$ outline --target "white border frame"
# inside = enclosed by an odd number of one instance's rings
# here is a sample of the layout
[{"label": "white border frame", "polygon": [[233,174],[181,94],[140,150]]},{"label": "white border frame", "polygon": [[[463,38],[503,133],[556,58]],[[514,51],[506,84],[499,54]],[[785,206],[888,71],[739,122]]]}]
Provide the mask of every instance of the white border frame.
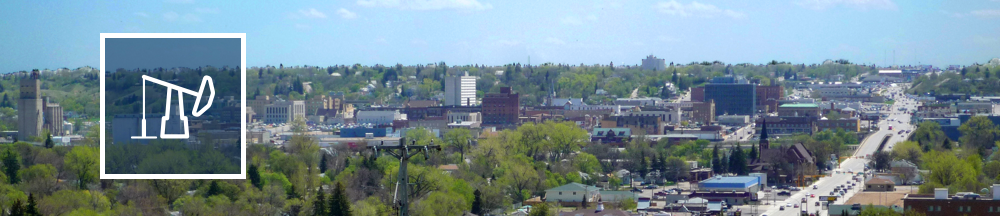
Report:
[{"label": "white border frame", "polygon": [[[100,71],[98,73],[100,84],[100,179],[246,179],[247,171],[246,163],[247,159],[246,153],[247,149],[246,136],[247,127],[246,120],[246,97],[247,93],[246,88],[246,33],[100,33]],[[107,126],[105,101],[105,71],[109,70],[105,67],[105,39],[108,38],[241,38],[241,57],[240,70],[241,78],[241,111],[241,132],[240,143],[241,147],[240,164],[241,170],[240,174],[105,174],[105,143]]]}]

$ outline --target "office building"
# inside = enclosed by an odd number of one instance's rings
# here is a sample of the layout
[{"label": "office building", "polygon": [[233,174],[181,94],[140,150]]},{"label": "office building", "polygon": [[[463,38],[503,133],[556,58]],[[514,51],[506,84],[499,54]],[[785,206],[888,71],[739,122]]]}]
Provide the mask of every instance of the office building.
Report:
[{"label": "office building", "polygon": [[778,105],[778,101],[782,98],[784,93],[784,89],[780,86],[774,85],[769,86],[756,86],[757,107],[760,111],[764,111],[768,113],[776,112]]},{"label": "office building", "polygon": [[757,101],[756,92],[756,86],[750,83],[742,77],[734,76],[727,76],[723,77],[717,77],[713,78],[712,83],[705,85],[704,100],[712,100],[715,102],[716,116],[725,114],[736,115],[754,115],[757,110],[755,105]]},{"label": "office building", "polygon": [[301,118],[305,119],[306,107],[304,101],[297,100],[295,101],[276,101],[269,105],[265,106],[265,115],[264,119],[265,123],[273,124],[280,123],[290,123],[297,118]]},{"label": "office building", "polygon": [[447,77],[445,80],[445,106],[473,106],[477,104],[476,89],[476,76],[469,76],[467,71],[464,76]]},{"label": "office building", "polygon": [[499,93],[494,93],[486,94],[483,99],[482,108],[483,124],[492,125],[514,125],[518,123],[519,113],[519,94],[513,93],[512,92],[510,87],[502,87]]},{"label": "office building", "polygon": [[657,58],[653,55],[649,55],[644,59],[642,59],[642,64],[641,66],[642,70],[650,70],[654,71],[665,70],[666,68],[665,60]]}]

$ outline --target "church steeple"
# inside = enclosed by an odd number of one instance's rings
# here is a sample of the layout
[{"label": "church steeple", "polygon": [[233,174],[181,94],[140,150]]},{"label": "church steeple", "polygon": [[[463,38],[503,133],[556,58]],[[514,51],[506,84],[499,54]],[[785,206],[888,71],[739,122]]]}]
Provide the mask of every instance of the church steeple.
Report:
[{"label": "church steeple", "polygon": [[761,151],[769,148],[768,132],[766,125],[767,125],[766,120],[767,119],[763,119],[761,133],[759,140],[759,145],[758,147]]}]

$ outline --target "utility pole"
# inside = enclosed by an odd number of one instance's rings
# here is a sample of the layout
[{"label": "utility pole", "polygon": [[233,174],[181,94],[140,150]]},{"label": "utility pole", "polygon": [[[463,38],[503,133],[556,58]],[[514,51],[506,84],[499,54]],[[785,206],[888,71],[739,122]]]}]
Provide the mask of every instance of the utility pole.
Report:
[{"label": "utility pole", "polygon": [[408,194],[409,184],[407,170],[408,163],[410,158],[422,152],[424,152],[425,159],[429,158],[426,153],[433,149],[441,151],[441,147],[437,145],[433,145],[433,141],[428,145],[418,146],[415,144],[415,140],[411,141],[412,145],[406,145],[405,140],[401,140],[400,144],[395,146],[384,146],[384,140],[379,146],[370,146],[378,158],[380,150],[389,154],[399,159],[400,163],[399,169],[397,173],[398,177],[396,193],[394,200],[396,201],[400,216],[404,216],[408,215],[408,210],[409,204],[408,200],[409,192]]}]

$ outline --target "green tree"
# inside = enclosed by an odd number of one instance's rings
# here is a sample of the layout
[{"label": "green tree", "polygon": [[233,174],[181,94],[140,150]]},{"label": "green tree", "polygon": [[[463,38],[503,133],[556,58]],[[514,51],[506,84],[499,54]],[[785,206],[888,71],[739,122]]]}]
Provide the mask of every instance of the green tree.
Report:
[{"label": "green tree", "polygon": [[210,185],[205,195],[205,197],[209,197],[221,194],[223,193],[221,189],[217,180],[212,180],[214,181],[211,181]]},{"label": "green tree", "polygon": [[44,146],[47,148],[53,148],[55,145],[52,139],[52,137],[51,133],[46,133],[46,138],[44,142]]},{"label": "green tree", "polygon": [[263,184],[260,173],[258,167],[254,164],[252,162],[248,168],[247,177],[249,181],[250,179],[251,185],[252,185],[257,188],[262,190],[263,188]]},{"label": "green tree", "polygon": [[976,149],[981,157],[989,153],[986,151],[994,146],[994,142],[997,137],[997,135],[1000,131],[986,116],[973,116],[965,123],[960,126],[959,130],[962,134],[959,141],[963,145]]},{"label": "green tree", "polygon": [[3,159],[4,173],[7,177],[9,184],[16,184],[20,182],[20,179],[18,175],[19,171],[21,168],[21,163],[20,155],[8,148],[3,152]]},{"label": "green tree", "polygon": [[915,164],[920,164],[920,159],[924,153],[917,142],[909,141],[904,142],[898,143],[893,147],[892,152],[892,158],[900,160],[906,160],[911,162]]},{"label": "green tree", "polygon": [[547,203],[543,203],[532,207],[528,215],[531,216],[547,216],[551,215],[550,212],[549,207]]},{"label": "green tree", "polygon": [[26,207],[25,216],[41,216],[35,199],[33,195],[35,194],[29,194],[27,206]]},{"label": "green tree", "polygon": [[471,213],[478,215],[484,215],[482,203],[483,205],[482,198],[482,193],[477,188],[474,193],[474,200],[472,204],[471,211]]},{"label": "green tree", "polygon": [[712,159],[711,163],[713,172],[716,173],[723,173],[720,157],[719,159],[719,147],[720,146],[716,145],[713,147],[712,154]]},{"label": "green tree", "polygon": [[344,186],[341,182],[337,182],[332,195],[330,199],[329,212],[330,215],[339,216],[348,216],[352,215],[350,201],[347,197]]},{"label": "green tree", "polygon": [[77,177],[79,189],[86,189],[86,185],[97,180],[99,168],[98,154],[93,147],[83,146],[76,146],[65,156],[64,167]]},{"label": "green tree", "polygon": [[[330,209],[327,205],[327,201],[325,197],[325,192],[320,189],[315,193],[317,194],[315,199],[313,203],[313,214],[318,216],[323,215],[329,215],[330,211]],[[331,198],[331,202],[333,200],[332,196]]]},{"label": "green tree", "polygon": [[444,134],[444,140],[450,148],[454,148],[458,150],[463,160],[465,159],[465,154],[469,149],[471,145],[471,138],[472,140],[471,132],[467,129],[463,128],[460,128],[449,131]]}]

